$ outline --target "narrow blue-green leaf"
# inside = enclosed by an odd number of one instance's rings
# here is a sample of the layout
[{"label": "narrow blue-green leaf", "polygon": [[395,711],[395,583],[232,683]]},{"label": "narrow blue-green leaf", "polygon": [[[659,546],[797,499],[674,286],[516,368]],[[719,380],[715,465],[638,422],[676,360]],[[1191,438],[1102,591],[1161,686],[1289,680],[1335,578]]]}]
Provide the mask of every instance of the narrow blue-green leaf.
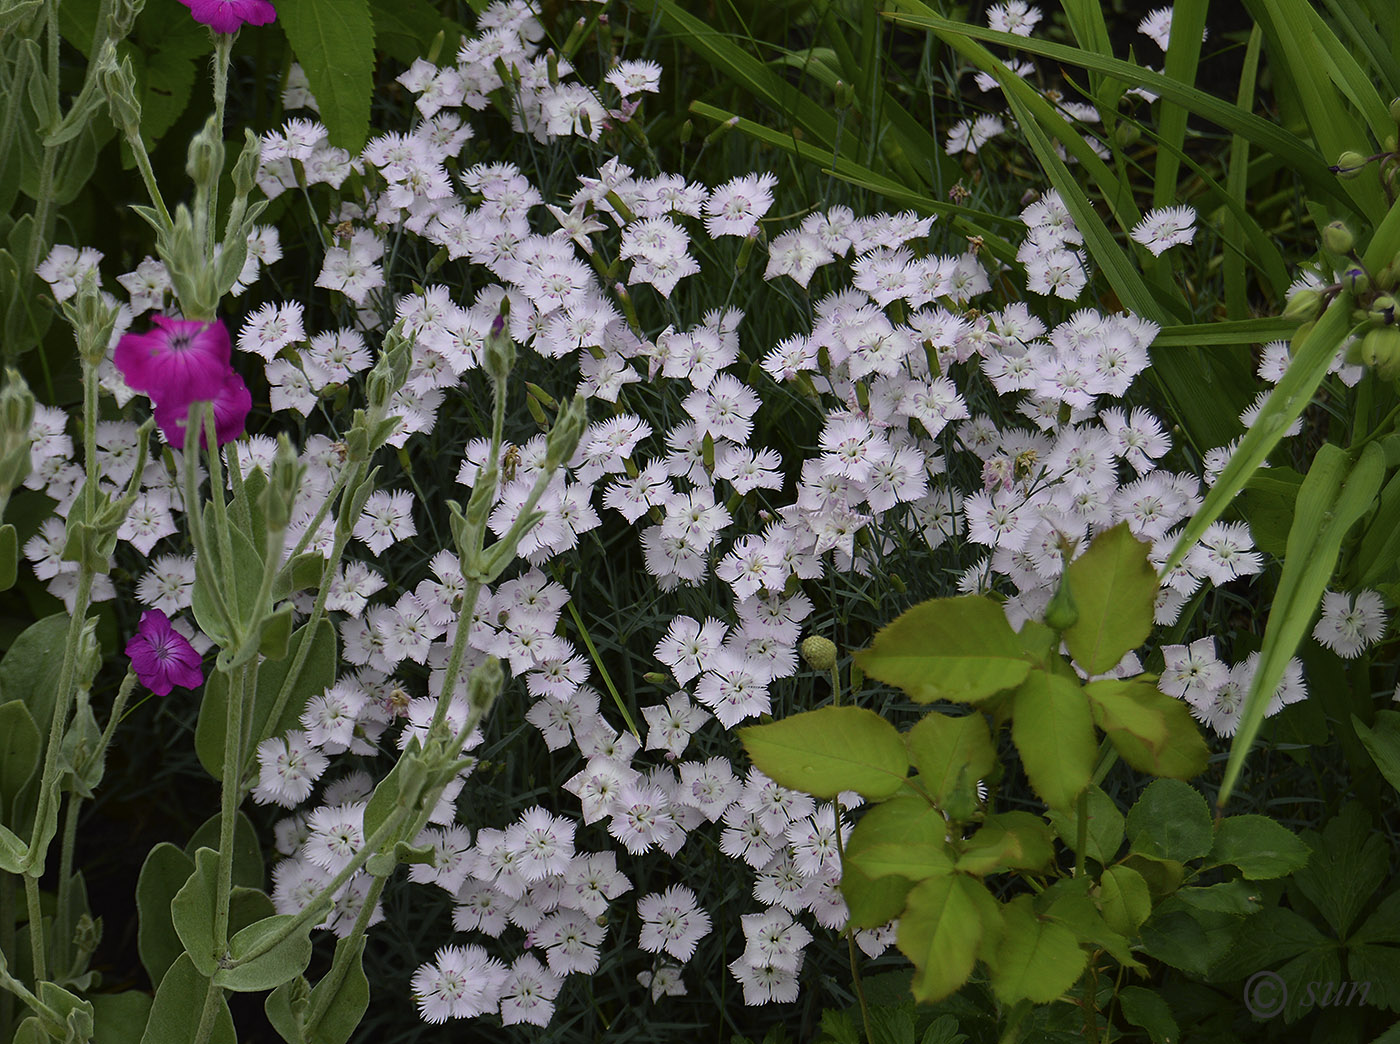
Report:
[{"label": "narrow blue-green leaf", "polygon": [[1153,342],[1153,349],[1226,345],[1257,344],[1291,337],[1298,325],[1294,320],[1277,317],[1170,326],[1163,327]]},{"label": "narrow blue-green leaf", "polygon": [[[1278,89],[1294,92],[1302,104],[1310,130],[1323,157],[1332,162],[1344,151],[1365,148],[1365,133],[1327,76],[1318,74],[1327,68],[1327,57],[1309,22],[1310,7],[1305,0],[1259,0],[1255,11],[1270,40],[1270,64]],[[1340,186],[1351,198],[1359,210],[1373,221],[1378,219],[1385,206],[1378,182],[1373,178],[1356,178],[1339,182]]]},{"label": "narrow blue-green leaf", "polygon": [[331,143],[356,155],[364,145],[368,133],[374,62],[374,26],[367,0],[298,0],[279,6],[277,23],[281,26],[317,100]]},{"label": "narrow blue-green leaf", "polygon": [[638,5],[656,21],[675,33],[675,37],[756,99],[789,117],[822,144],[831,147],[836,140],[836,121],[832,113],[738,46],[717,30],[672,0],[638,0]]},{"label": "narrow blue-green leaf", "polygon": [[[1332,15],[1345,29],[1351,38],[1353,50],[1365,53],[1380,74],[1382,80],[1390,94],[1400,92],[1400,62],[1378,30],[1374,18],[1355,0],[1324,0]],[[1396,18],[1395,9],[1390,8],[1392,31],[1400,30],[1400,19]]]},{"label": "narrow blue-green leaf", "polygon": [[[1222,258],[1227,313],[1232,320],[1242,320],[1249,312],[1243,254],[1236,251],[1230,251]],[[1237,133],[1232,136],[1226,183],[1226,195],[1242,207],[1245,203],[1248,182],[1250,141],[1242,135]],[[1262,38],[1261,30],[1256,24],[1252,28],[1246,48],[1237,97],[1237,104],[1241,110],[1252,112]],[[1232,221],[1226,221],[1226,238],[1244,228],[1235,216]],[[1276,281],[1273,289],[1277,295],[1282,288]]]},{"label": "narrow blue-green leaf", "polygon": [[1310,32],[1323,55],[1327,72],[1330,78],[1362,116],[1377,142],[1383,142],[1387,136],[1395,133],[1395,122],[1390,118],[1386,101],[1382,99],[1370,77],[1345,45],[1311,5],[1304,5],[1310,27]]},{"label": "narrow blue-green leaf", "polygon": [[944,18],[917,0],[899,0],[902,6],[917,10],[886,13],[888,17],[905,24],[931,29],[950,43],[959,38],[994,43],[1053,60],[1113,75],[1149,90],[1228,130],[1241,134],[1256,145],[1278,156],[1289,169],[1301,175],[1314,195],[1326,196],[1359,213],[1360,209],[1328,168],[1333,161],[1319,154],[1317,148],[1274,122],[1252,114],[1198,89],[1133,63],[1092,53],[1086,50],[1031,37],[1023,37],[974,26]]},{"label": "narrow blue-green leaf", "polygon": [[[1377,442],[1367,444],[1337,493],[1337,477],[1343,465],[1337,460],[1345,452],[1327,443],[1318,453],[1298,495],[1294,525],[1289,536],[1282,573],[1266,625],[1258,666],[1245,701],[1216,803],[1222,808],[1229,796],[1289,660],[1307,632],[1334,570],[1347,532],[1373,504],[1385,472],[1384,452]],[[1314,482],[1313,469],[1320,471]]]},{"label": "narrow blue-green leaf", "polygon": [[[1177,0],[1173,6],[1169,41],[1164,64],[1164,75],[1185,84],[1194,84],[1198,65],[1208,0]],[[1166,101],[1161,107],[1158,122],[1158,135],[1170,147],[1157,153],[1153,188],[1153,206],[1158,208],[1172,205],[1176,200],[1179,159],[1185,138],[1188,110],[1183,106]]]},{"label": "narrow blue-green leaf", "polygon": [[1336,298],[1301,344],[1283,377],[1270,393],[1255,422],[1242,438],[1234,454],[1208,492],[1200,508],[1184,528],[1163,569],[1164,575],[1180,563],[1208,526],[1220,518],[1233,499],[1282,438],[1286,429],[1302,412],[1325,377],[1351,322],[1352,297],[1344,292]]},{"label": "narrow blue-green leaf", "polygon": [[986,225],[998,225],[1022,233],[1023,227],[1019,219],[940,201],[845,157],[835,155],[829,150],[696,100],[688,107],[691,113],[719,123],[732,122],[736,130],[805,161],[823,166],[823,172],[882,195],[889,199],[922,212],[950,218],[954,227],[964,234],[982,237],[986,249],[999,259],[1009,263],[1014,261],[1016,249],[1006,238],[991,231]]}]

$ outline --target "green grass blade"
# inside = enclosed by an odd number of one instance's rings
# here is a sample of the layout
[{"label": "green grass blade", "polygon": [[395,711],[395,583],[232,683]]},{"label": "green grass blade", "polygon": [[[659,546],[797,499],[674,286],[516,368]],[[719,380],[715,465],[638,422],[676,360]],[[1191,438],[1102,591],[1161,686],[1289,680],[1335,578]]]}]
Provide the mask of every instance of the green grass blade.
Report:
[{"label": "green grass blade", "polygon": [[1267,621],[1258,664],[1241,716],[1217,800],[1218,807],[1225,806],[1288,662],[1304,638],[1334,570],[1347,532],[1363,517],[1375,500],[1385,473],[1384,452],[1374,441],[1366,447],[1353,467],[1343,449],[1327,444],[1319,451],[1300,490],[1286,548],[1282,574]]},{"label": "green grass blade", "polygon": [[1013,264],[1017,248],[1006,238],[990,229],[996,226],[1004,227],[1008,234],[1024,233],[1024,226],[1019,219],[939,201],[844,157],[834,156],[831,151],[773,130],[757,122],[743,118],[703,102],[693,102],[689,109],[693,114],[720,123],[736,120],[735,129],[769,145],[784,150],[800,160],[817,164],[837,178],[881,195],[901,205],[949,219],[953,225],[966,235],[982,237],[985,246],[999,259]]},{"label": "green grass blade", "polygon": [[1201,507],[1186,525],[1163,569],[1164,574],[1178,565],[1211,523],[1218,520],[1236,496],[1282,438],[1286,429],[1302,412],[1325,377],[1341,343],[1350,330],[1353,301],[1350,294],[1343,292],[1334,300],[1299,347],[1283,377],[1270,394],[1253,426],[1245,433],[1231,459],[1205,497]]},{"label": "green grass blade", "polygon": [[786,114],[808,134],[829,148],[835,145],[837,123],[832,113],[704,22],[671,0],[638,0],[638,5],[675,33],[678,39],[738,86],[776,111]]},{"label": "green grass blade", "polygon": [[995,43],[1061,62],[1117,76],[1127,82],[1144,87],[1227,130],[1240,134],[1253,144],[1272,153],[1290,169],[1303,178],[1313,194],[1327,197],[1358,213],[1363,213],[1328,168],[1334,159],[1325,159],[1312,145],[1273,122],[1244,111],[1237,106],[1131,62],[1098,55],[1071,46],[984,29],[943,18],[915,0],[900,0],[901,5],[918,9],[887,14],[900,23],[930,29],[950,44],[955,37]]},{"label": "green grass blade", "polygon": [[1315,39],[1325,57],[1329,76],[1360,114],[1378,144],[1395,131],[1394,121],[1390,118],[1387,105],[1369,76],[1344,44],[1315,10],[1310,5],[1307,10]]},{"label": "green grass blade", "polygon": [[[1164,67],[1164,75],[1188,85],[1194,84],[1199,61],[1208,0],[1176,0],[1173,9],[1170,34]],[[1165,102],[1160,107],[1158,134],[1167,148],[1158,152],[1153,187],[1153,207],[1158,209],[1175,203],[1180,160],[1186,133],[1188,110],[1181,105]]]},{"label": "green grass blade", "polygon": [[[1364,53],[1376,69],[1389,94],[1400,94],[1400,61],[1391,51],[1384,37],[1375,25],[1372,17],[1357,0],[1325,0],[1328,8],[1350,37],[1353,50]],[[1400,28],[1400,18],[1396,18],[1395,8],[1391,7],[1389,11],[1393,29]]]},{"label": "green grass blade", "polygon": [[1270,317],[1265,318],[1164,327],[1153,343],[1154,348],[1206,347],[1224,345],[1259,344],[1273,340],[1290,338],[1299,325],[1291,320]]},{"label": "green grass blade", "polygon": [[[1319,72],[1328,68],[1327,54],[1313,28],[1322,36],[1332,35],[1326,25],[1310,26],[1311,9],[1305,0],[1257,0],[1260,23],[1270,41],[1270,65],[1276,90],[1293,92],[1301,103],[1311,132],[1322,155],[1332,162],[1345,150],[1364,151],[1367,147],[1366,133],[1343,101],[1337,89]],[[1385,209],[1379,184],[1373,178],[1357,178],[1340,183],[1362,214],[1374,222]]]},{"label": "green grass blade", "polygon": [[[1227,313],[1233,320],[1242,320],[1249,312],[1243,253],[1230,251],[1223,259],[1223,272]],[[1228,165],[1226,196],[1243,207],[1248,185],[1250,142],[1240,134],[1233,134]],[[1256,24],[1251,30],[1245,53],[1237,97],[1237,106],[1244,111],[1253,111],[1255,90],[1262,39],[1261,31]],[[1225,224],[1226,238],[1233,232],[1243,232],[1238,218],[1234,218]],[[1286,279],[1281,285],[1271,276],[1275,297],[1279,296],[1288,284]]]}]

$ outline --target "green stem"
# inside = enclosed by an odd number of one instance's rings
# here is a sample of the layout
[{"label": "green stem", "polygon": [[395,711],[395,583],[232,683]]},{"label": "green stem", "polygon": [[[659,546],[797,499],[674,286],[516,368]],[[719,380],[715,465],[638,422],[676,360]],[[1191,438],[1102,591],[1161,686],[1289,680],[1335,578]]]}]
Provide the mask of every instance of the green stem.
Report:
[{"label": "green stem", "polygon": [[1085,872],[1085,863],[1088,834],[1088,787],[1079,794],[1077,808],[1077,838],[1074,877],[1083,877]]},{"label": "green stem", "polygon": [[[210,501],[215,522],[216,538],[219,544],[222,587],[231,594],[236,591],[236,581],[225,493],[222,462],[217,443],[216,421],[212,402],[203,405],[203,413],[211,480]],[[235,629],[235,645],[242,645],[244,621],[241,617],[241,608],[234,597],[234,611],[230,620]]]},{"label": "green stem", "polygon": [[24,874],[32,966],[34,970],[34,979],[36,983],[47,978],[45,947],[45,934],[43,930],[38,878],[30,874]]},{"label": "green stem", "polygon": [[[862,1016],[862,1034],[866,1041],[870,1040],[870,1023],[868,1006],[859,966],[853,926],[848,922],[845,929],[847,940],[848,957],[851,969],[853,988],[858,1000]],[[841,828],[842,810],[839,802],[834,802],[834,808],[838,854],[844,867],[844,845]],[[836,698],[839,704],[839,684],[836,689]]]},{"label": "green stem", "polygon": [[303,1019],[303,1025],[309,1030],[314,1029],[324,1015],[349,970],[349,959],[339,960],[342,952],[352,951],[359,940],[365,934],[377,902],[387,881],[386,877],[374,877],[348,937],[339,940],[330,970],[317,986],[317,992]]},{"label": "green stem", "polygon": [[285,922],[278,931],[257,943],[241,958],[228,960],[223,966],[229,970],[260,957],[305,927],[310,921],[323,919],[326,906],[332,903],[331,897],[362,868],[367,861],[384,843],[388,838],[393,837],[412,811],[408,807],[397,806],[353,858],[292,920]]},{"label": "green stem", "polygon": [[225,449],[229,459],[229,483],[233,498],[233,512],[236,522],[251,536],[251,511],[244,490],[244,479],[243,478],[236,440],[228,443]]},{"label": "green stem", "polygon": [[121,683],[110,713],[108,722],[104,729],[96,755],[99,759],[104,757],[119,723],[131,692],[136,684],[137,677],[133,668],[129,668]]},{"label": "green stem", "polygon": [[[215,119],[219,142],[223,140],[224,121],[227,91],[227,80],[232,46],[237,32],[233,34],[215,34],[215,48],[213,74],[213,97],[215,108]],[[212,265],[213,261],[212,251],[216,237],[219,181],[222,175],[222,170],[214,171],[208,197],[206,246],[209,251],[206,261]]]},{"label": "green stem", "polygon": [[[16,910],[15,906],[14,877],[9,874],[0,874],[0,953],[7,954],[14,953]],[[0,1032],[9,1032],[14,1018],[14,999],[9,990],[0,991]]]},{"label": "green stem", "polygon": [[223,991],[221,987],[215,985],[211,979],[208,985],[194,1039],[194,1044],[207,1044],[211,1039],[219,1010],[219,1002],[222,998]]},{"label": "green stem", "polygon": [[217,953],[222,957],[227,948],[235,818],[241,796],[240,769],[242,762],[241,746],[247,674],[247,664],[239,667],[230,684],[226,716],[223,769],[221,785],[220,837],[217,869],[214,936]]},{"label": "green stem", "polygon": [[54,933],[59,945],[66,949],[73,940],[74,919],[70,908],[73,878],[73,862],[79,813],[82,800],[76,793],[70,793],[65,807],[63,832],[60,854],[60,862],[57,897],[55,912]]}]

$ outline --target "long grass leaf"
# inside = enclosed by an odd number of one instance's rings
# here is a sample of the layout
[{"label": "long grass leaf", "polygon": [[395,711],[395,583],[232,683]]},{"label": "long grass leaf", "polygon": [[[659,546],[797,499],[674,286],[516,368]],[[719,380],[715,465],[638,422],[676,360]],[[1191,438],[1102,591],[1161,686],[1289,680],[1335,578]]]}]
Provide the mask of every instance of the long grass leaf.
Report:
[{"label": "long grass leaf", "polygon": [[[1302,105],[1310,131],[1322,155],[1334,159],[1344,151],[1363,149],[1366,144],[1365,133],[1327,77],[1317,74],[1327,68],[1326,55],[1314,34],[1306,30],[1310,8],[1305,0],[1256,0],[1252,6],[1270,44],[1271,69],[1277,90],[1292,92]],[[1378,183],[1373,178],[1356,178],[1339,183],[1361,213],[1372,221],[1377,220],[1385,206]],[[1331,32],[1324,26],[1320,29],[1324,35]]]},{"label": "long grass leaf", "polygon": [[[1176,0],[1173,10],[1169,40],[1164,66],[1164,75],[1188,85],[1195,83],[1208,0]],[[1186,134],[1188,110],[1180,105],[1168,102],[1161,106],[1158,124],[1158,134],[1167,148],[1157,153],[1153,189],[1153,206],[1157,208],[1168,206],[1175,202],[1179,164]]]},{"label": "long grass leaf", "polygon": [[1298,325],[1295,321],[1281,318],[1262,318],[1164,327],[1153,342],[1153,348],[1180,347],[1204,347],[1220,345],[1257,344],[1290,337]]},{"label": "long grass leaf", "polygon": [[749,54],[712,27],[671,0],[638,0],[638,4],[676,33],[678,39],[740,87],[778,112],[786,114],[807,133],[830,148],[835,144],[837,122],[832,113]]},{"label": "long grass leaf", "polygon": [[[1243,255],[1237,252],[1230,252],[1223,258],[1223,272],[1227,313],[1231,319],[1240,320],[1249,312]],[[1226,186],[1227,197],[1243,207],[1245,202],[1248,183],[1250,142],[1241,134],[1233,134],[1231,143]],[[1242,111],[1252,111],[1262,37],[1261,31],[1256,24],[1251,30],[1243,62],[1236,104]],[[1238,218],[1226,223],[1227,236],[1231,231],[1243,231]],[[1282,287],[1272,279],[1277,296]]]},{"label": "long grass leaf", "polygon": [[1382,143],[1387,136],[1395,132],[1395,125],[1389,114],[1388,108],[1369,76],[1349,50],[1310,4],[1306,9],[1315,43],[1319,46],[1324,55],[1329,76],[1367,123],[1377,143]]},{"label": "long grass leaf", "polygon": [[1283,570],[1268,618],[1260,652],[1260,658],[1245,702],[1217,799],[1218,808],[1226,804],[1287,665],[1306,633],[1333,573],[1347,533],[1373,505],[1385,473],[1384,452],[1375,442],[1368,444],[1353,467],[1342,449],[1327,444],[1318,452],[1298,494],[1284,558]]},{"label": "long grass leaf", "polygon": [[[1350,36],[1354,50],[1364,53],[1369,58],[1387,88],[1387,93],[1394,94],[1400,93],[1400,60],[1391,52],[1385,39],[1377,29],[1371,16],[1357,0],[1325,0],[1328,8]],[[1395,8],[1391,6],[1390,15],[1393,25],[1400,26],[1400,18],[1396,18]]]},{"label": "long grass leaf", "polygon": [[945,217],[965,235],[981,237],[986,248],[999,259],[1008,263],[1014,263],[1016,249],[1007,238],[991,230],[993,226],[1002,226],[1009,232],[1025,228],[1019,219],[939,201],[844,157],[836,156],[829,150],[775,131],[757,122],[743,118],[703,102],[692,102],[689,112],[719,123],[732,122],[736,130],[774,147],[784,150],[800,160],[817,164],[841,180],[879,194],[901,205]]},{"label": "long grass leaf", "polygon": [[1343,189],[1329,167],[1331,160],[1322,157],[1316,148],[1274,122],[1255,115],[1207,93],[1130,62],[1091,53],[1075,47],[972,26],[941,17],[916,0],[899,0],[901,6],[916,9],[887,14],[897,22],[932,30],[948,43],[957,37],[999,44],[1065,63],[1114,75],[1132,84],[1142,86],[1222,128],[1240,134],[1255,145],[1276,155],[1286,167],[1301,176],[1314,194],[1324,195],[1360,214],[1362,210]]},{"label": "long grass leaf", "polygon": [[1302,412],[1325,377],[1350,326],[1353,301],[1349,293],[1343,292],[1337,296],[1300,345],[1282,378],[1268,396],[1255,422],[1242,438],[1234,454],[1206,495],[1201,506],[1185,526],[1163,568],[1164,573],[1169,572],[1182,561],[1210,524],[1218,520],[1249,479],[1283,437],[1286,429]]}]

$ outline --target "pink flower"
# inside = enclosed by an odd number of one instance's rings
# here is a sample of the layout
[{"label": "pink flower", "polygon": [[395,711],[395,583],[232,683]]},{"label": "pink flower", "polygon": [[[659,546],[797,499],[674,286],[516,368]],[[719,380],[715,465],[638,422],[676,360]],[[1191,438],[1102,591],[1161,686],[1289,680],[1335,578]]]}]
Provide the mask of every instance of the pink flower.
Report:
[{"label": "pink flower", "polygon": [[219,394],[231,366],[231,343],[227,328],[220,319],[210,323],[154,316],[156,328],[144,334],[125,334],[114,351],[114,361],[129,388],[148,394],[156,404],[213,400]]},{"label": "pink flower", "polygon": [[196,21],[209,26],[217,33],[233,33],[240,29],[244,23],[259,26],[272,22],[276,16],[275,7],[267,0],[180,0],[191,12]]},{"label": "pink flower", "polygon": [[[243,434],[252,403],[250,392],[240,375],[230,367],[225,370],[222,383],[215,394],[198,401],[213,401],[217,440],[220,446],[237,439]],[[163,399],[155,402],[154,415],[162,435],[169,444],[176,447],[184,447],[186,424],[190,403],[197,400]],[[207,439],[201,431],[201,447],[207,448]]]},{"label": "pink flower", "polygon": [[174,686],[191,689],[201,686],[204,680],[201,667],[201,658],[187,639],[174,630],[166,614],[158,609],[143,613],[137,632],[128,642],[125,649],[140,682],[155,694],[161,696],[168,695]]}]

